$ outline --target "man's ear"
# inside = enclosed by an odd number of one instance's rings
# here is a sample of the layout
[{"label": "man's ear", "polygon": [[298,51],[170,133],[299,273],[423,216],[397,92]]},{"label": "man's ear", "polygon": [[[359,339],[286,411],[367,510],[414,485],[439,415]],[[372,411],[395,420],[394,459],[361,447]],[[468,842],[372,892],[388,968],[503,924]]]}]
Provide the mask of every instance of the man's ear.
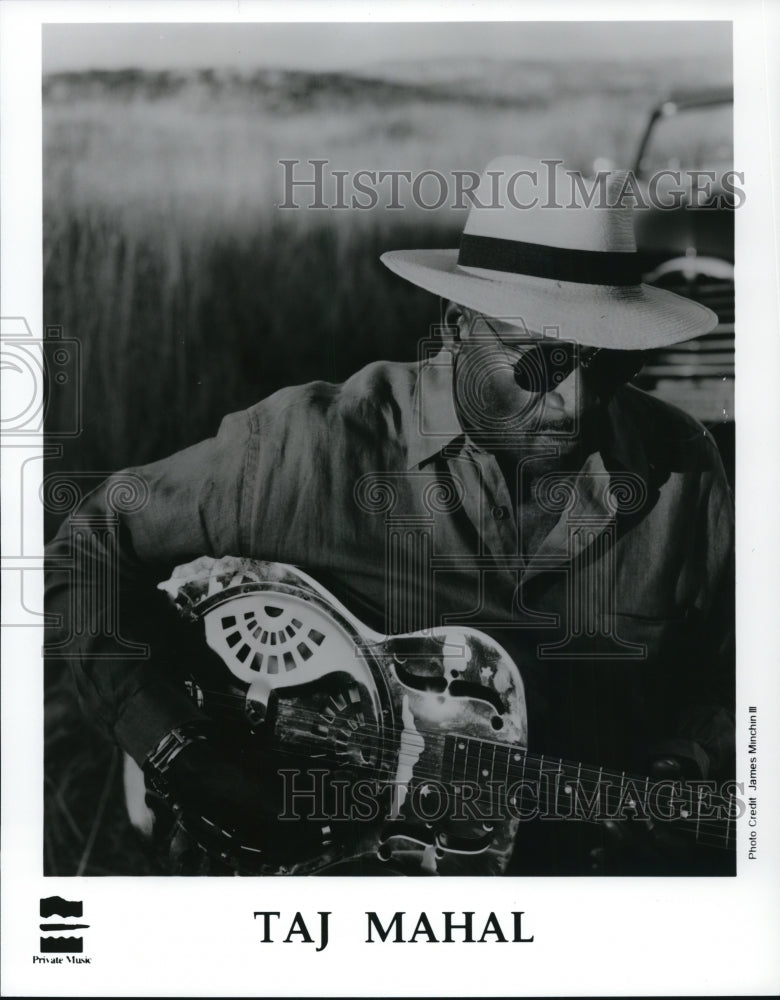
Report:
[{"label": "man's ear", "polygon": [[467,337],[471,321],[471,312],[468,308],[450,300],[442,300],[442,338],[446,347],[452,350],[457,348],[458,344]]}]

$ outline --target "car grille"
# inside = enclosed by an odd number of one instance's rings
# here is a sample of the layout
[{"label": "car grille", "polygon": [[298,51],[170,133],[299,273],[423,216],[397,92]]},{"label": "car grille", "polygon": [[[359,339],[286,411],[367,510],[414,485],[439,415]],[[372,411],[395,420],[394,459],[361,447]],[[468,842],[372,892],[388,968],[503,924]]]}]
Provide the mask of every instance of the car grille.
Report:
[{"label": "car grille", "polygon": [[734,285],[732,280],[702,276],[688,277],[678,271],[667,275],[653,284],[709,306],[718,315],[719,323],[713,331],[701,337],[668,347],[648,352],[644,368],[633,382],[641,388],[680,407],[703,422],[711,424],[734,421]]}]

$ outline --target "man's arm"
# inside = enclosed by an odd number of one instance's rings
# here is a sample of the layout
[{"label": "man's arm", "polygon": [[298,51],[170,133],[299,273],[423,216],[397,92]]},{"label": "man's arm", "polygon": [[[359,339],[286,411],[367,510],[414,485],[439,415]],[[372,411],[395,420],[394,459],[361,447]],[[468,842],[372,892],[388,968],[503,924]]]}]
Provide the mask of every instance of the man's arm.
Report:
[{"label": "man's arm", "polygon": [[[168,679],[166,668],[182,655],[183,630],[155,585],[169,576],[174,565],[204,555],[240,554],[242,550],[242,505],[246,465],[251,453],[248,413],[226,416],[216,436],[161,461],[114,475],[80,504],[47,547],[46,611],[58,621],[47,632],[47,657],[67,658],[85,711],[139,763],[169,730],[200,715],[191,700]],[[137,509],[123,512],[114,499],[131,476],[142,494]],[[148,647],[148,656],[124,655],[117,634],[126,642]]]}]

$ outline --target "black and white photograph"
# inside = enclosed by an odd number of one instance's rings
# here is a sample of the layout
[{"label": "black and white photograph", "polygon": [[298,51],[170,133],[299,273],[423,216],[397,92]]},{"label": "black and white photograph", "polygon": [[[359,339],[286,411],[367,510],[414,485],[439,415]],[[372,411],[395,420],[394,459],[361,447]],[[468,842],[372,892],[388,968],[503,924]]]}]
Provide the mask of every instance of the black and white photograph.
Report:
[{"label": "black and white photograph", "polygon": [[[347,4],[339,17],[286,16],[277,5],[187,5],[41,4],[35,20],[10,3],[18,36],[39,41],[32,70],[10,63],[40,115],[28,206],[16,160],[6,172],[3,213],[30,253],[30,297],[15,295],[3,237],[4,691],[4,924],[22,896],[30,933],[14,933],[13,987],[20,995],[167,994],[427,995],[627,992],[772,992],[780,977],[771,946],[780,916],[767,882],[778,875],[774,581],[766,578],[777,540],[767,497],[776,479],[777,407],[765,398],[777,356],[777,277],[771,262],[770,136],[760,136],[747,95],[771,89],[757,5],[744,17],[694,4],[589,20],[519,7],[430,15],[389,3],[369,14]],[[563,967],[613,940],[624,972]],[[758,954],[754,971],[713,973],[726,941]],[[661,953],[644,986],[626,977],[655,934]],[[694,939],[711,971],[680,970]],[[28,768],[7,736],[11,726],[31,748]],[[21,135],[4,86],[6,135]]]}]

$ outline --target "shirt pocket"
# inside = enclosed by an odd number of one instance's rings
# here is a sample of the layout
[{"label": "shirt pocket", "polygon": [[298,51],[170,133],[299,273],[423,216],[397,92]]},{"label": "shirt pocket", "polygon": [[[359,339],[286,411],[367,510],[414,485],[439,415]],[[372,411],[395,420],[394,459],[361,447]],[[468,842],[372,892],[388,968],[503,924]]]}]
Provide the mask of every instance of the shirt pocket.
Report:
[{"label": "shirt pocket", "polygon": [[654,612],[648,613],[631,610],[622,610],[602,615],[602,623],[606,632],[629,644],[642,647],[644,652],[636,657],[643,660],[662,660],[668,662],[688,655],[692,622],[695,617],[695,609],[686,607],[671,609],[663,613]]}]

